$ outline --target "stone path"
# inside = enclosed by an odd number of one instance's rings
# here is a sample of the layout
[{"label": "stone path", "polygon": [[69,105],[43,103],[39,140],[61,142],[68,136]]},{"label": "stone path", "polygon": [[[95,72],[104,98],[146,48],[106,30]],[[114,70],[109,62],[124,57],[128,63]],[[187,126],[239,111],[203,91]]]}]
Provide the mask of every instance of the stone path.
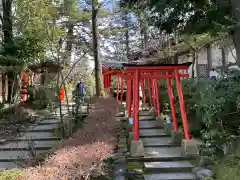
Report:
[{"label": "stone path", "polygon": [[[180,144],[175,144],[171,143],[171,137],[165,133],[164,129],[156,126],[156,121],[153,117],[149,115],[149,112],[145,111],[146,112],[140,111],[140,130],[139,134],[144,146],[144,157],[130,157],[125,163],[125,167],[128,167],[131,163],[135,164],[134,169],[139,172],[140,171],[143,176],[144,180],[196,180],[196,176],[192,172],[194,167],[194,163],[196,163],[196,157],[190,157],[182,155],[182,150]],[[124,145],[124,141],[127,141],[123,134],[119,141],[118,153],[121,154],[126,155],[126,146]],[[118,178],[121,179],[122,175]]]},{"label": "stone path", "polygon": [[140,119],[140,138],[143,142],[144,146],[144,151],[145,155],[143,160],[144,164],[144,173],[145,171],[144,178],[146,180],[195,180],[196,178],[192,172],[192,168],[195,166],[191,162],[192,158],[183,156],[181,152],[181,148],[180,144],[178,145],[172,144],[170,136],[165,134],[163,128],[156,127],[156,121],[150,116],[142,116]]},{"label": "stone path", "polygon": [[[20,166],[25,162],[35,157],[48,152],[59,143],[57,142],[62,138],[54,132],[60,127],[60,114],[58,109],[55,113],[51,113],[46,117],[41,117],[38,122],[28,128],[24,130],[20,130],[23,136],[21,136],[9,141],[6,145],[0,145],[0,169],[9,169],[16,168]],[[67,108],[63,105],[63,114],[67,114]],[[82,109],[86,116],[86,107]],[[29,150],[33,147],[33,151]]]}]

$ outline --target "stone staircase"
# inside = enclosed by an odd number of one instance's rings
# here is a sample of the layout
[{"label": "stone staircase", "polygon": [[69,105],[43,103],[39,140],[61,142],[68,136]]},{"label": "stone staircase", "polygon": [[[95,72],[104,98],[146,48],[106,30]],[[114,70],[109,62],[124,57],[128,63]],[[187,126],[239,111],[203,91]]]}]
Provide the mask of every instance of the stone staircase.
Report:
[{"label": "stone staircase", "polygon": [[[140,169],[142,176],[144,180],[196,180],[196,176],[192,171],[195,165],[197,158],[193,156],[187,156],[183,155],[182,150],[181,144],[173,144],[171,140],[171,136],[165,133],[164,127],[157,126],[156,121],[152,116],[148,115],[150,113],[144,112],[140,112],[140,121],[139,128],[140,139],[142,140],[144,148],[144,157],[129,157],[127,163],[137,163],[141,166]],[[139,167],[135,169],[139,172]],[[119,148],[118,152],[122,151]]]},{"label": "stone staircase", "polygon": [[153,116],[140,116],[140,139],[142,140],[144,147],[144,176],[143,174],[145,180],[195,180],[196,178],[192,172],[192,168],[194,167],[193,163],[195,158],[191,157],[183,156],[182,153],[181,146],[179,143],[178,145],[171,143],[171,139],[170,135],[165,134],[163,127],[157,127],[156,120],[151,117]]},{"label": "stone staircase", "polygon": [[[60,114],[57,110],[56,113],[50,113],[44,117],[36,117],[40,119],[36,123],[25,129],[20,130],[21,136],[17,137],[14,139],[10,140],[5,144],[0,146],[0,169],[11,169],[20,167],[30,160],[30,161],[35,158],[42,158],[52,149],[58,145],[58,141],[62,139],[61,135],[57,132],[59,130],[61,122],[60,118]],[[67,109],[63,106],[63,114],[67,114]],[[68,124],[69,118],[63,118]],[[87,114],[85,111],[84,118]]]}]

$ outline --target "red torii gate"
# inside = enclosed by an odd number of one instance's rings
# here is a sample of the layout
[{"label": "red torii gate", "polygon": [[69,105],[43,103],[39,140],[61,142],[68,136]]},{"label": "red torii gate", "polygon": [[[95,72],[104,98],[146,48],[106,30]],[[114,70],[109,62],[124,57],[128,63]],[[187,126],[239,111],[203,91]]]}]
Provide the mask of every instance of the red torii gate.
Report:
[{"label": "red torii gate", "polygon": [[120,98],[121,105],[123,102],[124,85],[124,81],[123,74],[124,71],[122,63],[117,63],[119,64],[113,63],[103,63],[102,67],[102,71],[103,77],[104,88],[107,89],[111,88],[111,85],[112,77],[115,76],[117,80],[116,87],[117,92],[116,93],[116,99],[119,100],[119,95],[121,95]]},{"label": "red torii gate", "polygon": [[[156,111],[159,118],[161,116],[159,99],[158,88],[158,80],[162,79],[166,79],[168,87],[168,92],[171,108],[173,124],[173,128],[175,132],[178,132],[178,126],[176,116],[176,112],[173,93],[171,81],[175,79],[178,96],[180,105],[181,117],[184,129],[185,140],[190,140],[190,137],[188,129],[188,125],[183,96],[182,91],[181,83],[180,82],[181,78],[188,78],[189,75],[187,70],[192,63],[188,63],[178,64],[136,64],[124,63],[122,64],[123,68],[103,68],[104,84],[105,88],[111,88],[111,79],[112,75],[117,76],[117,100],[119,96],[119,91],[121,87],[121,100],[120,98],[121,104],[123,100],[122,97],[123,95],[124,79],[127,86],[127,95],[126,102],[128,117],[134,119],[133,124],[133,129],[134,141],[139,141],[139,98],[140,100],[139,91],[139,87],[141,87],[143,94],[143,104],[146,104],[146,97],[143,90],[147,87],[150,101],[150,105],[154,107],[155,113]],[[119,83],[120,81],[121,78],[121,84]]]},{"label": "red torii gate", "polygon": [[[188,70],[189,66],[193,63],[186,63],[182,64],[155,64],[151,65],[133,64],[123,64],[124,68],[124,77],[127,82],[127,101],[126,103],[128,111],[128,117],[132,117],[134,119],[133,123],[133,127],[134,141],[139,141],[139,86],[141,81],[145,88],[145,81],[147,81],[148,91],[149,96],[151,104],[153,104],[155,110],[160,117],[160,108],[158,92],[158,80],[163,79],[167,79],[168,89],[168,93],[171,107],[173,124],[174,131],[177,132],[178,128],[176,116],[176,112],[173,93],[171,84],[171,80],[175,78],[177,91],[179,99],[181,115],[183,125],[184,129],[184,133],[186,140],[190,140],[190,137],[188,129],[188,125],[184,102],[180,80],[181,78],[185,78],[189,77]],[[133,117],[131,112],[132,103],[134,108],[133,111]],[[184,73],[180,73],[181,70]]]}]

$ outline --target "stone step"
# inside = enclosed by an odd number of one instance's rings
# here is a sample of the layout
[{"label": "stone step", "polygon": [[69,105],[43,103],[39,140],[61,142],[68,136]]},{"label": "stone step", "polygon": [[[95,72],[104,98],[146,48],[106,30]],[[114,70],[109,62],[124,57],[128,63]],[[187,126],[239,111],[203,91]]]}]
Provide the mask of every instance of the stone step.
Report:
[{"label": "stone step", "polygon": [[160,173],[156,174],[145,174],[143,175],[145,180],[196,180],[196,176],[194,174],[190,173]]},{"label": "stone step", "polygon": [[154,137],[149,137],[145,138],[141,138],[141,139],[143,143],[144,147],[179,147],[179,145],[175,145],[171,143],[171,138],[169,137],[160,137],[162,138]]},{"label": "stone step", "polygon": [[38,139],[42,139],[46,138],[44,139],[49,138],[47,139],[54,138],[59,138],[55,136],[52,131],[48,132],[28,132],[24,133],[21,137],[18,137],[14,140],[25,140],[34,139],[34,140]]},{"label": "stone step", "polygon": [[21,167],[19,163],[15,162],[0,162],[0,170],[14,169],[20,167]]},{"label": "stone step", "polygon": [[140,121],[139,124],[139,128],[142,129],[158,129],[156,123],[156,121]]},{"label": "stone step", "polygon": [[146,147],[148,148],[144,148],[144,151],[145,157],[162,158],[177,158],[182,157],[181,148],[182,147]]},{"label": "stone step", "polygon": [[145,116],[140,116],[139,119],[141,121],[155,121],[157,120],[152,117],[153,116],[147,115],[143,115]]},{"label": "stone step", "polygon": [[175,156],[169,157],[159,157],[150,156],[146,157],[129,157],[127,158],[128,162],[161,162],[159,161],[163,162],[176,161],[196,161],[196,157],[192,156],[187,156],[173,157]]},{"label": "stone step", "polygon": [[186,161],[175,161],[171,162],[146,162],[144,163],[145,169],[145,171],[149,173],[168,172],[192,172],[192,168],[194,167],[190,162]]},{"label": "stone step", "polygon": [[31,126],[27,129],[23,129],[19,131],[21,132],[50,132],[55,129],[59,128],[60,127],[56,124],[45,124],[47,125],[36,126],[32,126],[31,128]]},{"label": "stone step", "polygon": [[33,143],[33,148],[36,150],[48,150],[57,145],[58,143],[58,141],[51,140],[39,141],[30,140],[28,141],[13,141],[6,144],[0,146],[0,151],[18,151],[16,150],[22,151],[20,150],[25,151],[29,149],[29,143]]},{"label": "stone step", "polygon": [[165,134],[163,129],[142,129],[139,131],[140,137],[140,138],[143,137],[141,138],[150,137],[168,137],[170,136]]},{"label": "stone step", "polygon": [[[30,160],[31,158],[31,156],[29,152],[27,151],[0,151],[0,163],[3,162],[16,162],[26,160]],[[50,150],[37,150],[35,151],[36,155],[37,156],[38,156],[44,153],[46,153]]]}]

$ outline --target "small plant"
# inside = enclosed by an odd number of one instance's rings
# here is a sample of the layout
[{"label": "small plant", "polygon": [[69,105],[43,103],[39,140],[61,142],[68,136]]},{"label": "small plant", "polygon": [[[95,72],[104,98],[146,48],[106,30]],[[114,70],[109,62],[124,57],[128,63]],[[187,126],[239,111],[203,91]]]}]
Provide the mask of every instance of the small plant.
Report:
[{"label": "small plant", "polygon": [[19,170],[11,170],[7,171],[4,171],[0,172],[0,179],[3,180],[16,180],[21,179],[22,175],[22,172]]},{"label": "small plant", "polygon": [[27,148],[29,152],[29,158],[32,159],[36,158],[37,156],[35,148],[35,144],[33,139],[28,139],[28,143]]}]

